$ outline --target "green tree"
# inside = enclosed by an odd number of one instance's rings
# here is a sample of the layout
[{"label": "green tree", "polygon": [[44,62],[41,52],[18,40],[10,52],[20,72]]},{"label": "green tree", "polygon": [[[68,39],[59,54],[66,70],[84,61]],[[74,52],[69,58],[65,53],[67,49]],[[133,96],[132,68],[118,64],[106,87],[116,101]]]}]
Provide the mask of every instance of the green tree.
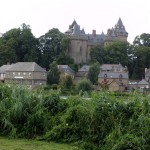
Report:
[{"label": "green tree", "polygon": [[109,45],[105,47],[106,51],[105,60],[105,62],[112,64],[114,63],[116,64],[120,63],[125,66],[127,66],[129,62],[128,52],[129,48],[129,43],[125,42],[124,42],[117,41],[113,42]]},{"label": "green tree", "polygon": [[49,85],[54,84],[58,84],[59,82],[60,77],[60,73],[57,66],[57,62],[55,61],[54,61],[50,64],[50,68],[48,72],[47,78],[47,82]]},{"label": "green tree", "polygon": [[97,63],[92,64],[89,69],[89,71],[87,77],[92,83],[92,84],[96,84],[98,81],[98,75],[100,71],[100,66],[99,62],[95,62]]},{"label": "green tree", "polygon": [[106,52],[103,45],[98,45],[96,46],[92,48],[91,48],[90,52],[91,62],[96,62],[97,61],[101,64],[105,63],[105,58]]},{"label": "green tree", "polygon": [[6,62],[14,63],[20,61],[33,61],[38,62],[38,55],[37,40],[33,35],[29,26],[25,24],[22,24],[21,28],[18,28],[12,29],[5,33],[3,35],[0,39],[0,56],[4,56],[2,57],[0,57],[0,65],[8,63]]},{"label": "green tree", "polygon": [[70,91],[73,85],[73,81],[71,76],[70,75],[66,75],[68,76],[65,76],[61,78],[61,82],[63,86],[63,88],[68,89],[69,90],[70,88]]},{"label": "green tree", "polygon": [[81,79],[77,84],[77,90],[80,91],[85,91],[89,92],[92,88],[92,86],[91,82],[87,79]]},{"label": "green tree", "polygon": [[39,38],[39,43],[38,47],[41,55],[40,56],[41,61],[40,65],[48,69],[49,69],[49,64],[55,60],[58,64],[62,64],[67,65],[74,64],[74,60],[69,57],[68,53],[68,49],[70,42],[70,38],[64,34],[59,31],[58,29],[54,28],[50,30],[44,35]]},{"label": "green tree", "polygon": [[149,60],[150,56],[150,34],[144,33],[139,36],[136,36],[134,41],[133,41],[134,57],[135,58],[134,61],[134,67],[131,68],[135,71],[133,71],[133,76],[131,77],[136,78],[140,79],[144,77],[145,73],[145,68],[149,68],[150,64],[150,58]]}]

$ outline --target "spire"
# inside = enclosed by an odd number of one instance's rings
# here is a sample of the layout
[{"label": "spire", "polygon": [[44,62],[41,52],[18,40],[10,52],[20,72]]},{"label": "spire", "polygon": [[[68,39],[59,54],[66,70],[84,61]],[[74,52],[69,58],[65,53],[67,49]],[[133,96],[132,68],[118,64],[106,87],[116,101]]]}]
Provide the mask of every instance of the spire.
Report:
[{"label": "spire", "polygon": [[117,29],[125,30],[125,28],[122,22],[121,18],[120,17],[116,25],[115,26],[116,30]]},{"label": "spire", "polygon": [[74,20],[70,26],[69,24],[69,29],[71,29],[75,26],[73,25],[78,25],[75,19]]},{"label": "spire", "polygon": [[124,26],[121,19],[120,17],[117,23],[117,26],[122,27],[120,26]]}]

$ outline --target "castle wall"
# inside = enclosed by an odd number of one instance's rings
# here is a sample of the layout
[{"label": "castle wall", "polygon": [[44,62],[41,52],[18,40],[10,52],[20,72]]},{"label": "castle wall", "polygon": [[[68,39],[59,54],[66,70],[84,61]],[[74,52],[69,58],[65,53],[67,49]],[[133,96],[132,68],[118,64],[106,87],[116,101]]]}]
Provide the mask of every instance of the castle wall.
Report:
[{"label": "castle wall", "polygon": [[69,52],[70,57],[74,59],[74,61],[76,64],[85,63],[87,62],[88,56],[87,40],[85,38],[81,39],[83,38],[78,39],[76,38],[72,38],[71,41],[70,45]]}]

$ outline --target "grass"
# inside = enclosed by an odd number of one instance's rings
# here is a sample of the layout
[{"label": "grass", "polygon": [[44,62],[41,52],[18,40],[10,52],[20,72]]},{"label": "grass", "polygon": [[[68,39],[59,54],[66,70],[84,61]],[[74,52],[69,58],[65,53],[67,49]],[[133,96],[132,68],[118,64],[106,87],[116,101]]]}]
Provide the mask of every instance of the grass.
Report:
[{"label": "grass", "polygon": [[21,139],[9,139],[5,137],[0,137],[0,150],[76,150],[79,148],[71,146],[64,144],[59,144],[52,142],[49,143],[47,142],[33,140]]}]

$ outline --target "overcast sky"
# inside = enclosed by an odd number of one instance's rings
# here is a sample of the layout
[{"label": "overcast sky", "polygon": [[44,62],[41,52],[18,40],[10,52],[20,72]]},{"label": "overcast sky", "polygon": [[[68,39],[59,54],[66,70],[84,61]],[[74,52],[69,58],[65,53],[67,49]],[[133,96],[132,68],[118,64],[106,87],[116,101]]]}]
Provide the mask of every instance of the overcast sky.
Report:
[{"label": "overcast sky", "polygon": [[150,0],[0,0],[0,32],[3,33],[13,28],[18,28],[23,22],[30,26],[35,37],[38,37],[45,34],[50,29],[54,28],[58,28],[61,32],[65,32],[68,28],[68,27],[73,21],[75,19],[82,29],[83,27],[86,33],[91,33],[94,28],[98,34],[103,31],[106,35],[108,28],[112,28],[117,22],[120,16],[126,29],[129,34],[128,40],[131,44],[135,37],[143,33],[150,33]]}]

